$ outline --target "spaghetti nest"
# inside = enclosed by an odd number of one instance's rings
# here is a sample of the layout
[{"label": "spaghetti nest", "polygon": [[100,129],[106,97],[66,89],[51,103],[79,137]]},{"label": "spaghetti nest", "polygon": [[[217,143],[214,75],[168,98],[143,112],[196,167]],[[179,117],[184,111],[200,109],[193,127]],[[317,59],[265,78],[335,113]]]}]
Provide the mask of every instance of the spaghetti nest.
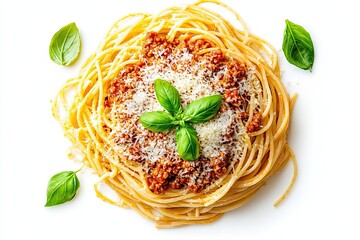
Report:
[{"label": "spaghetti nest", "polygon": [[[225,213],[242,205],[252,198],[269,177],[284,167],[290,158],[294,159],[287,142],[290,114],[293,102],[281,83],[276,51],[268,42],[249,33],[243,20],[234,10],[218,1],[200,1],[192,5],[169,8],[156,15],[144,14],[131,14],[117,21],[110,30],[96,52],[88,58],[77,77],[69,79],[53,101],[53,113],[63,128],[66,136],[72,143],[83,163],[94,170],[99,177],[99,181],[95,186],[96,194],[105,201],[125,207],[131,207],[147,218],[153,220],[158,227],[172,227],[189,224],[209,223],[215,221]],[[139,122],[139,117],[148,111],[163,110],[156,100],[153,85],[156,78],[165,79],[177,88],[180,93],[183,107],[198,98],[220,93],[224,99],[216,117],[208,122],[195,125],[200,145],[200,157],[194,161],[181,160],[176,151],[175,133],[171,130],[163,133],[154,133],[144,128]],[[217,13],[202,6],[205,2],[220,5],[235,15],[243,29],[237,29]],[[102,193],[99,186],[99,182],[104,182],[116,192],[120,200],[111,200]],[[275,205],[283,200],[294,183],[296,176],[296,165],[294,160],[295,173],[288,188]]]}]

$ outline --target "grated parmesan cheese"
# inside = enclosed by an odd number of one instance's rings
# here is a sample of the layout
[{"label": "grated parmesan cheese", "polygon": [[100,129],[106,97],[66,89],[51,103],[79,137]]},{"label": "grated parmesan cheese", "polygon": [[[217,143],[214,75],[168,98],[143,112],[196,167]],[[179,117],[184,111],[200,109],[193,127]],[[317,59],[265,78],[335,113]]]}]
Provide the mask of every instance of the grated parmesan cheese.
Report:
[{"label": "grated parmesan cheese", "polygon": [[201,151],[204,157],[212,157],[217,156],[218,152],[217,149],[218,149],[226,153],[225,147],[221,140],[223,140],[225,134],[226,134],[227,130],[230,126],[234,120],[233,112],[230,110],[225,111],[225,112],[218,114],[215,118],[203,123],[197,124],[193,126],[197,131],[201,149]]}]

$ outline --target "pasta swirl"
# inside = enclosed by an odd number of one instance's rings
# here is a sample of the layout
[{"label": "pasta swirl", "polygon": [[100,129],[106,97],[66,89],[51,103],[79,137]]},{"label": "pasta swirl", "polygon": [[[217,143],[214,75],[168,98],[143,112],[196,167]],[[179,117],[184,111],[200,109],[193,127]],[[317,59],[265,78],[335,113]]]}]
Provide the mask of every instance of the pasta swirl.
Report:
[{"label": "pasta swirl", "polygon": [[[78,76],[68,80],[53,101],[53,115],[60,122],[65,134],[81,157],[81,161],[99,176],[99,181],[95,186],[96,195],[105,201],[124,207],[130,207],[147,218],[155,222],[157,227],[165,228],[191,224],[201,224],[213,222],[218,219],[225,213],[241,206],[253,197],[269,178],[286,165],[289,159],[293,159],[294,167],[294,175],[288,188],[275,205],[279,204],[286,196],[294,184],[297,173],[295,159],[287,142],[287,136],[293,102],[282,84],[276,51],[268,42],[250,33],[240,15],[228,6],[218,1],[204,0],[185,7],[171,7],[155,15],[141,13],[128,15],[117,21],[111,28],[95,53],[90,56],[82,67]],[[192,162],[183,161],[176,156],[171,164],[179,163],[194,169],[209,169],[209,177],[200,178],[201,172],[194,173],[177,186],[175,179],[178,179],[173,166],[172,172],[162,173],[163,182],[153,176],[166,165],[159,165],[159,159],[150,161],[150,155],[155,158],[163,153],[163,162],[168,161],[169,156],[159,150],[154,157],[149,151],[145,161],[141,156],[148,145],[140,141],[128,143],[124,134],[132,122],[134,129],[139,129],[135,117],[122,121],[123,116],[139,116],[134,113],[137,103],[147,102],[149,109],[156,109],[147,98],[135,98],[140,92],[151,97],[152,76],[167,76],[178,88],[184,99],[210,92],[221,93],[224,99],[222,111],[211,126],[229,119],[227,127],[221,128],[219,136],[227,136],[228,144],[218,145],[214,143],[205,144],[212,135],[202,136],[207,126],[203,125],[199,126],[199,137],[202,142],[203,158]],[[204,3],[216,4],[229,10],[241,24],[242,29],[237,29],[227,20],[217,13],[204,7]],[[195,94],[196,84],[187,90],[183,78],[187,76],[194,77],[195,81],[207,81],[202,90]],[[103,181],[116,192],[120,200],[109,199],[103,194],[99,185]],[[210,146],[220,146],[219,151],[204,153]],[[171,132],[160,136],[169,141],[171,151]],[[191,176],[195,176],[204,185],[194,182]],[[175,57],[176,63],[169,62],[171,57]],[[238,80],[231,82],[235,74]],[[231,133],[225,132],[229,129],[235,129]],[[169,78],[174,75],[176,79]]]}]

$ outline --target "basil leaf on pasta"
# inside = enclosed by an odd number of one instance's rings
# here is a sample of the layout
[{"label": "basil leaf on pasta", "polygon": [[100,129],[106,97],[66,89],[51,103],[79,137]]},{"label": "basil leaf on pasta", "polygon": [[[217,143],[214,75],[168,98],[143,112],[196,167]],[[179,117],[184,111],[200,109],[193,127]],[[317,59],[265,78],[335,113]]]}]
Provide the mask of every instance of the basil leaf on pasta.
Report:
[{"label": "basil leaf on pasta", "polygon": [[154,83],[154,88],[156,96],[160,104],[170,113],[175,115],[181,113],[182,111],[180,96],[179,91],[168,82],[164,80],[160,79],[156,79]]},{"label": "basil leaf on pasta", "polygon": [[222,100],[222,96],[218,94],[202,98],[195,101],[186,106],[183,115],[184,115],[183,120],[193,123],[201,123],[209,120],[213,118],[217,113],[221,106]]},{"label": "basil leaf on pasta", "polygon": [[200,148],[196,130],[191,126],[187,124],[186,123],[183,127],[179,127],[176,133],[177,150],[179,154],[180,157],[185,160],[192,161],[196,160],[199,156],[199,150]]},{"label": "basil leaf on pasta", "polygon": [[284,33],[282,48],[285,56],[288,62],[302,69],[311,71],[314,61],[314,48],[312,40],[310,35],[303,27],[292,22],[286,19],[286,27]]},{"label": "basil leaf on pasta", "polygon": [[52,61],[60,65],[65,66],[69,65],[76,60],[80,52],[81,43],[79,31],[75,23],[73,22],[63,27],[58,31],[54,34],[51,40],[49,48],[49,54]]},{"label": "basil leaf on pasta", "polygon": [[62,204],[73,199],[75,196],[80,186],[80,184],[79,180],[76,175],[76,172],[70,171],[64,171],[59,173],[58,173],[51,177],[48,184],[47,193],[47,201],[45,205],[47,207],[53,206],[57,205]]},{"label": "basil leaf on pasta", "polygon": [[166,131],[170,129],[174,126],[172,123],[174,119],[171,114],[168,113],[163,111],[156,111],[152,112],[149,112],[142,115],[141,115],[139,120],[142,125],[149,130],[153,131],[154,132],[162,132]]}]

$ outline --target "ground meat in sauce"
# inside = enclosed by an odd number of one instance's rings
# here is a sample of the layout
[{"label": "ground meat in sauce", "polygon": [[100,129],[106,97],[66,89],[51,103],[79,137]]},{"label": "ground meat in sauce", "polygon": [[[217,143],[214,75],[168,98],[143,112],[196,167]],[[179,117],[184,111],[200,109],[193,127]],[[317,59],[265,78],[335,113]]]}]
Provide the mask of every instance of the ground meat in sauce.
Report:
[{"label": "ground meat in sauce", "polygon": [[[193,61],[182,64],[193,64],[198,61],[206,60],[206,65],[202,67],[209,69],[214,74],[220,74],[219,83],[223,90],[223,104],[220,111],[225,111],[228,109],[242,109],[241,119],[245,124],[248,120],[250,116],[245,112],[247,101],[249,98],[249,94],[240,94],[239,88],[240,82],[247,78],[246,66],[235,60],[227,58],[220,50],[213,50],[204,54],[198,53],[202,50],[212,47],[212,44],[202,39],[191,41],[188,39],[180,40],[176,38],[173,42],[168,42],[164,36],[154,32],[150,32],[147,36],[142,52],[141,60],[139,63],[126,66],[124,70],[112,81],[108,89],[108,95],[105,99],[104,106],[110,108],[114,102],[120,103],[131,98],[136,91],[136,82],[141,81],[140,70],[146,64],[152,63],[157,61],[157,55],[160,51],[163,57],[169,56],[175,52],[185,48],[194,56]],[[233,157],[233,153],[220,152],[218,157],[201,157],[195,161],[185,161],[174,155],[164,157],[154,162],[150,162],[143,158],[141,150],[136,140],[136,135],[140,133],[138,128],[134,127],[128,130],[130,134],[124,134],[118,137],[116,141],[129,146],[129,150],[134,160],[144,165],[146,169],[147,183],[150,190],[157,194],[161,194],[169,188],[176,189],[186,188],[192,192],[198,193],[224,174],[227,170]],[[251,122],[247,124],[247,132],[251,133],[261,129],[262,123],[262,118],[260,112],[256,112],[252,118]],[[148,138],[160,140],[165,137],[163,133],[153,133],[145,129]],[[118,117],[120,122],[135,121],[133,126],[136,126],[137,120],[133,120],[130,115],[124,114]],[[231,139],[234,133],[233,126],[225,135],[225,139]],[[229,74],[225,75],[221,73],[221,69],[228,68]],[[175,64],[172,67],[174,71],[180,67]],[[124,80],[130,78],[136,80],[128,82]]]},{"label": "ground meat in sauce", "polygon": [[[260,112],[254,112],[252,119],[252,121],[248,123],[246,129],[248,133],[252,133],[258,131],[262,128],[263,121],[262,120],[262,116]],[[248,122],[249,118],[249,114],[246,112],[242,112],[241,114],[241,118],[244,123]]]}]

